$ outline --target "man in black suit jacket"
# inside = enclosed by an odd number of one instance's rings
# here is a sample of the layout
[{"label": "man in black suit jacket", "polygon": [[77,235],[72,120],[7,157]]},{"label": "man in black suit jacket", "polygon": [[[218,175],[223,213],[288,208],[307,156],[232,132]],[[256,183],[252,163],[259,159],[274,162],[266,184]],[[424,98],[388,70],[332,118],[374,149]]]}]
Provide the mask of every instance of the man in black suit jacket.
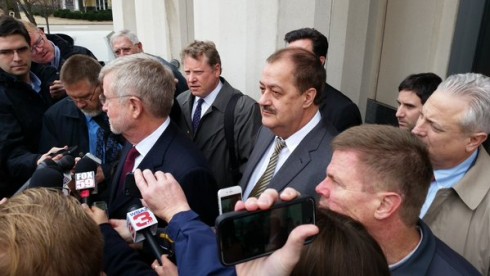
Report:
[{"label": "man in black suit jacket", "polygon": [[98,80],[98,75],[102,67],[95,59],[85,55],[74,55],[67,60],[62,67],[60,76],[68,96],[49,108],[44,115],[40,143],[40,152],[47,151],[53,147],[78,146],[73,156],[80,157],[89,152],[101,159],[102,163],[98,170],[96,177],[99,192],[97,197],[90,197],[95,200],[102,200],[107,201],[107,187],[110,182],[111,171],[114,163],[119,159],[124,140],[122,136],[113,134],[109,128],[107,115],[103,112],[99,97],[102,92],[102,88]]},{"label": "man in black suit jacket", "polygon": [[[321,98],[320,111],[322,115],[322,119],[329,121],[334,125],[338,132],[341,132],[350,127],[362,124],[362,118],[359,110],[356,104],[354,103],[346,96],[338,90],[326,83],[325,86],[321,93]],[[303,29],[293,30],[286,34],[284,40],[288,43],[288,47],[299,47],[307,50],[313,53],[319,58],[324,66],[327,60],[328,44],[327,38],[320,32],[312,28],[301,28]]]},{"label": "man in black suit jacket", "polygon": [[122,152],[121,159],[115,172],[110,190],[109,208],[109,217],[114,218],[125,218],[129,207],[140,199],[134,194],[125,195],[127,174],[137,168],[172,173],[181,185],[192,209],[198,213],[203,221],[212,225],[218,212],[216,193],[216,182],[211,173],[204,157],[188,138],[173,124],[168,116],[172,105],[175,86],[174,78],[171,72],[155,59],[143,54],[135,54],[116,59],[102,69],[99,78],[103,84],[103,93],[101,97],[103,109],[108,115],[111,131],[117,134],[122,134],[128,142]]},{"label": "man in black suit jacket", "polygon": [[[256,143],[247,164],[240,182],[244,192],[243,197],[258,196],[263,190],[264,179],[270,178],[265,187],[274,188],[280,191],[287,187],[292,187],[307,195],[316,196],[315,187],[325,176],[325,169],[329,162],[332,154],[330,143],[337,132],[329,121],[323,120],[318,108],[319,100],[319,92],[323,89],[326,71],[316,56],[304,49],[296,48],[285,48],[271,55],[267,60],[260,82],[260,87],[262,95],[259,101],[262,115],[262,127],[259,131]],[[275,146],[281,141],[285,142],[285,147],[279,150],[274,158]],[[272,163],[276,163],[274,168],[270,167]]]}]

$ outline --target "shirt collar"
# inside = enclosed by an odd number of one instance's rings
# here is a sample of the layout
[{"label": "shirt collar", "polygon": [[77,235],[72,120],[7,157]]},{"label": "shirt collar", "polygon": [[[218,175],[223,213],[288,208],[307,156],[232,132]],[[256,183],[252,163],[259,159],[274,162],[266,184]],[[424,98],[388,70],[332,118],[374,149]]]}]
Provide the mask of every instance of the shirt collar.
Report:
[{"label": "shirt collar", "polygon": [[60,66],[61,55],[59,47],[58,48],[55,44],[48,40],[53,46],[55,51],[55,57],[51,63],[51,65],[55,67],[59,71],[61,69]]},{"label": "shirt collar", "polygon": [[436,185],[442,188],[452,188],[463,178],[466,173],[471,167],[476,159],[478,154],[478,150],[474,151],[467,159],[458,165],[452,168],[448,169],[434,170],[434,174]]},{"label": "shirt collar", "polygon": [[[223,84],[220,80],[219,82],[215,89],[209,94],[205,97],[203,99],[205,103],[209,106],[211,106],[214,102],[219,92],[223,86]],[[200,98],[199,97],[195,97],[194,102],[195,105]]]},{"label": "shirt collar", "polygon": [[319,111],[317,111],[313,118],[304,126],[298,131],[286,139],[285,138],[286,145],[288,149],[291,152],[295,151],[294,150],[308,133],[321,121],[321,116]]},{"label": "shirt collar", "polygon": [[31,86],[34,91],[39,94],[41,90],[41,81],[34,73],[30,72],[29,75],[30,73]]},{"label": "shirt collar", "polygon": [[170,118],[168,118],[163,122],[164,123],[160,126],[153,132],[148,136],[141,141],[136,145],[135,146],[138,151],[139,152],[141,157],[144,157],[151,149],[156,142],[166,129],[170,123]]}]

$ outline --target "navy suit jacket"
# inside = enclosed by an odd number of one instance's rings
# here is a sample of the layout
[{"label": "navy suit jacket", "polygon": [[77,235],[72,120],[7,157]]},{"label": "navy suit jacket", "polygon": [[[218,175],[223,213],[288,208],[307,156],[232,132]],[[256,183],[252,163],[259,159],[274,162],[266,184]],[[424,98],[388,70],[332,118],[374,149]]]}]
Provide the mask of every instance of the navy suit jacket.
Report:
[{"label": "navy suit jacket", "polygon": [[[326,176],[326,167],[330,163],[332,152],[330,144],[337,132],[331,124],[324,120],[322,120],[307,134],[281,167],[273,177],[267,188],[273,188],[280,192],[287,187],[291,187],[297,190],[303,195],[308,195],[313,196],[318,199],[315,188]],[[263,127],[259,130],[256,144],[252,152],[239,185],[245,190],[256,166],[270,145],[274,141],[275,136],[270,129]]]},{"label": "navy suit jacket", "polygon": [[[216,182],[209,169],[205,158],[196,146],[170,121],[170,124],[138,166],[140,170],[149,169],[153,172],[160,171],[167,173],[171,173],[180,184],[185,194],[191,209],[198,213],[202,221],[210,225],[214,225],[214,221],[218,213],[217,192]],[[108,209],[109,213],[109,217],[114,218],[125,219],[128,207],[135,203],[138,199],[133,196],[125,196],[118,188],[124,162],[132,145],[127,143],[123,149],[121,156],[121,160],[115,172],[110,191],[110,197]]]}]

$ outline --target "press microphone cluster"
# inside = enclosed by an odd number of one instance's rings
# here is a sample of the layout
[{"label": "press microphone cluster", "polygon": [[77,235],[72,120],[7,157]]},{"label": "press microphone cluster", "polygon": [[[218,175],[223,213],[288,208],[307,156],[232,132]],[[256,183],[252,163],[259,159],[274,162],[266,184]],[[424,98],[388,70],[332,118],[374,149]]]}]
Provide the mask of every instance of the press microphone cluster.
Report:
[{"label": "press microphone cluster", "polygon": [[60,160],[56,161],[49,159],[45,160],[39,164],[32,176],[30,180],[27,188],[41,187],[56,188],[62,188],[64,184],[68,183],[71,179],[69,172],[73,167],[75,163],[74,157],[70,155],[64,155]]}]

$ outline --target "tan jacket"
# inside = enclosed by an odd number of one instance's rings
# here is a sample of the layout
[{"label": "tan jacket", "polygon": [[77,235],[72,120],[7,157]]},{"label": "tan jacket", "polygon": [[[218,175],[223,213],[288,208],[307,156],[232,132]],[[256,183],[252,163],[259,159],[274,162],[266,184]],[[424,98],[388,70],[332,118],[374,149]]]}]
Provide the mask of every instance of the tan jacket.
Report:
[{"label": "tan jacket", "polygon": [[479,154],[475,163],[459,183],[452,188],[439,190],[434,200],[423,220],[427,223],[435,235],[464,257],[471,263],[484,275],[490,275],[490,157],[484,148],[480,147]]}]

